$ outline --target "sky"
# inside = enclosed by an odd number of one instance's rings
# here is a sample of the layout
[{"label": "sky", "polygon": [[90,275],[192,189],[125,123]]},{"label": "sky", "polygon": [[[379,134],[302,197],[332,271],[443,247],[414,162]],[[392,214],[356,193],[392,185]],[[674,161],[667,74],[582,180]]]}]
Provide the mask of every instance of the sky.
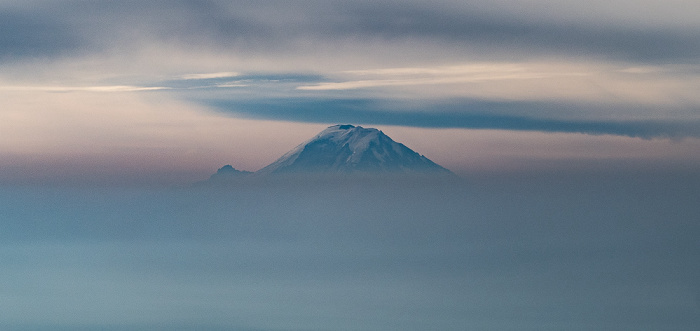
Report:
[{"label": "sky", "polygon": [[0,181],[7,183],[77,182],[182,183],[203,179],[225,164],[254,172],[331,124],[346,123],[375,127],[462,176],[488,171],[536,170],[566,161],[575,164],[609,161],[648,166],[681,165],[689,168],[700,165],[700,98],[696,91],[700,83],[700,5],[695,1],[493,1],[151,1],[4,1],[0,1],[0,141]]}]

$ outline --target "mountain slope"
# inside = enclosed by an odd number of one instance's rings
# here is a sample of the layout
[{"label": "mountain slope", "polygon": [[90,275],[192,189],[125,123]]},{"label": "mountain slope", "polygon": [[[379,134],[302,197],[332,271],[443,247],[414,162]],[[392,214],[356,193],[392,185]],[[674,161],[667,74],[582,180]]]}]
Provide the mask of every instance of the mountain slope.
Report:
[{"label": "mountain slope", "polygon": [[326,129],[308,141],[298,146],[271,164],[259,170],[256,174],[291,173],[376,173],[380,172],[403,173],[434,173],[451,174],[451,172],[402,144],[396,142],[382,132],[376,129],[350,125],[335,125]]}]

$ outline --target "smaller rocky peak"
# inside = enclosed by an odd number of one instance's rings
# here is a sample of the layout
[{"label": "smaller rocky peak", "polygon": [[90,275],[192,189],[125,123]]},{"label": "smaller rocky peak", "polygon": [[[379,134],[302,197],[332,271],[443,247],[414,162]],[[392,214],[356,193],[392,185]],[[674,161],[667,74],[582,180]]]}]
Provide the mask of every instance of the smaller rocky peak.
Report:
[{"label": "smaller rocky peak", "polygon": [[244,176],[250,174],[251,174],[251,172],[238,170],[233,167],[230,165],[226,165],[217,170],[217,172],[213,175],[210,177],[215,178],[224,178],[237,177]]}]

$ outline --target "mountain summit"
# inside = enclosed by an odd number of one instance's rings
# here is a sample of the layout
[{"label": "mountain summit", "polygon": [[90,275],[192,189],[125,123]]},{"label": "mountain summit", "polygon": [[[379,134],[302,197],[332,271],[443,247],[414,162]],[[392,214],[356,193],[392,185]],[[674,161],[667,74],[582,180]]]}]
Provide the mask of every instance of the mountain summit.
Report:
[{"label": "mountain summit", "polygon": [[255,174],[302,173],[379,173],[383,172],[396,173],[424,173],[451,174],[451,172],[400,143],[396,142],[379,130],[350,125],[334,125],[321,132],[313,138],[290,151],[276,161],[256,172]]}]

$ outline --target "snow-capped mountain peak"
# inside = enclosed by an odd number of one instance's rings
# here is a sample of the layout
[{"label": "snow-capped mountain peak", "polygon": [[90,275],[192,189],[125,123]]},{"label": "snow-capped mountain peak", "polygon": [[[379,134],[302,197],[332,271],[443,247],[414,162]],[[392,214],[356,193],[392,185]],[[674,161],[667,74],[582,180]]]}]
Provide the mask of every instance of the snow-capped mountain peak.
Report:
[{"label": "snow-capped mountain peak", "polygon": [[352,173],[359,172],[363,173],[382,172],[407,173],[451,173],[450,171],[438,165],[402,144],[396,142],[378,129],[347,125],[335,125],[327,128],[308,141],[301,144],[284,155],[280,159],[258,171],[257,174],[284,173],[312,173],[316,172],[331,173]]}]

